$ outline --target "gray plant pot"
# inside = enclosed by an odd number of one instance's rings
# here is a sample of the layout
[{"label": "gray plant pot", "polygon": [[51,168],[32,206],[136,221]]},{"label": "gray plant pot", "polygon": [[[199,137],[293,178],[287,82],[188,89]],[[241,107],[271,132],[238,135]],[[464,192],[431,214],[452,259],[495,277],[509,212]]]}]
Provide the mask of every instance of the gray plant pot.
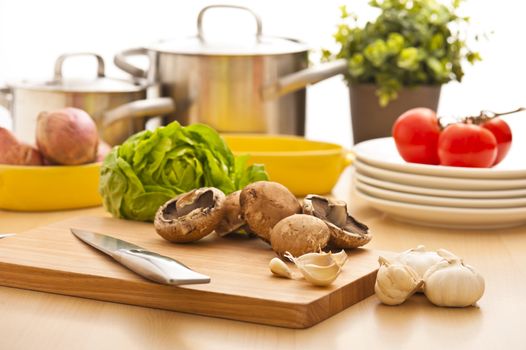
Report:
[{"label": "gray plant pot", "polygon": [[421,86],[413,88],[404,88],[400,91],[397,99],[391,102],[385,107],[381,107],[378,102],[378,97],[376,94],[376,85],[372,84],[349,84],[350,93],[351,113],[354,144],[370,139],[382,137],[391,136],[391,132],[392,126],[397,117],[409,109],[419,107],[426,107],[436,111],[438,106],[441,86]]}]

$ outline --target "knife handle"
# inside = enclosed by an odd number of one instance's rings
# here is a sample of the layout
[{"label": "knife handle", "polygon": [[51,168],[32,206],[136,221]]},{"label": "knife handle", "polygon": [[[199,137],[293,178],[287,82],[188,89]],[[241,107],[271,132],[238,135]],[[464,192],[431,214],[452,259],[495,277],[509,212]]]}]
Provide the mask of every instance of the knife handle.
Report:
[{"label": "knife handle", "polygon": [[184,265],[173,259],[165,256],[141,249],[119,249],[112,254],[113,258],[131,270],[152,281],[163,284],[172,285],[195,284],[206,283],[210,283],[210,277],[196,272],[190,269]]}]

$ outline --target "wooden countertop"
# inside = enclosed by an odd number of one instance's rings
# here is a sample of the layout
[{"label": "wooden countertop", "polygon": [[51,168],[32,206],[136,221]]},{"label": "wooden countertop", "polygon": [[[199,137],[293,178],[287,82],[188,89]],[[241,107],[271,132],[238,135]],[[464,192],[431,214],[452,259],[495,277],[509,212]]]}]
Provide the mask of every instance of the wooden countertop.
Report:
[{"label": "wooden countertop", "polygon": [[[369,247],[386,250],[400,251],[422,244],[431,249],[444,247],[462,256],[467,263],[476,267],[486,279],[486,291],[477,308],[454,309],[433,307],[422,295],[417,295],[399,307],[382,306],[374,295],[323,322],[307,330],[294,330],[97,301],[10,288],[0,287],[0,349],[257,349],[393,349],[445,349],[526,349],[526,333],[523,329],[526,322],[526,302],[521,299],[526,293],[526,226],[512,229],[489,231],[465,231],[427,228],[397,222],[366,206],[351,194],[350,173],[346,170],[334,192],[338,198],[350,200],[352,213],[371,227],[375,236]],[[88,215],[107,215],[101,207],[89,209],[47,213],[20,213],[0,211],[0,232],[19,232],[41,225],[75,216]]]}]

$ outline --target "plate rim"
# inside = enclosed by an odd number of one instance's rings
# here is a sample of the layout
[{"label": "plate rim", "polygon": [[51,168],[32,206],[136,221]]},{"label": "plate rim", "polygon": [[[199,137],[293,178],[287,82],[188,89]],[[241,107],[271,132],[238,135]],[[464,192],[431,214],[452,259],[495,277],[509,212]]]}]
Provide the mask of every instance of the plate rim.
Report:
[{"label": "plate rim", "polygon": [[364,163],[357,159],[353,164],[358,173],[365,171],[373,174],[372,177],[382,179],[389,178],[391,182],[406,184],[419,182],[422,186],[440,189],[453,189],[466,188],[471,190],[500,189],[517,189],[526,187],[526,178],[514,179],[483,179],[459,178],[449,177],[447,182],[443,181],[443,177],[430,175],[422,175],[418,174],[401,172],[379,168]]},{"label": "plate rim", "polygon": [[[481,209],[485,208],[487,209],[491,208],[495,209],[502,208],[507,208],[522,207],[526,206],[526,197],[518,198],[467,198],[453,197],[433,196],[429,196],[417,194],[395,191],[381,188],[362,182],[358,178],[354,179],[355,185],[359,190],[369,195],[378,197],[380,199],[405,202],[411,204],[415,204],[435,206],[442,206],[459,208],[472,208]],[[523,205],[507,206],[500,206],[496,203],[495,206],[484,206],[469,204],[467,204],[479,201],[497,203],[509,202],[510,201],[515,202],[522,201]],[[393,199],[381,197],[380,193],[384,192],[389,197],[389,195],[395,196],[399,195],[401,199]],[[447,202],[448,200],[453,201],[453,203],[457,202],[456,205],[450,204],[439,204],[438,201]],[[368,191],[378,191],[378,194],[370,193]],[[437,203],[435,204],[431,203],[435,198]],[[426,199],[430,199],[432,201],[425,203]],[[362,189],[358,187],[362,185]],[[420,200],[423,202],[416,202]],[[412,199],[415,201],[410,201]]]},{"label": "plate rim", "polygon": [[357,144],[352,148],[357,160],[362,162],[379,168],[418,175],[439,176],[476,179],[505,179],[526,178],[526,167],[523,169],[513,169],[481,168],[457,167],[404,162],[406,163],[396,163],[381,159],[376,158],[372,158],[366,154],[361,153],[360,149],[362,149],[369,144],[385,142],[383,143],[391,142],[394,146],[394,139],[391,137],[384,137],[382,138],[377,138],[361,142]]}]

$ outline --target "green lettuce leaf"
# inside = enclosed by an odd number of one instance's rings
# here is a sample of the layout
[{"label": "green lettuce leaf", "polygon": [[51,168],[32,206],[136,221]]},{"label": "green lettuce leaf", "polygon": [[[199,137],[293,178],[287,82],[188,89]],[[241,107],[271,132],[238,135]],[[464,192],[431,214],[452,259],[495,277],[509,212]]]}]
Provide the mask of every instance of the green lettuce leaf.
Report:
[{"label": "green lettuce leaf", "polygon": [[215,187],[228,194],[242,188],[255,181],[268,180],[268,176],[262,164],[248,165],[248,155],[235,157],[224,141],[214,129],[202,124],[194,124],[183,128],[177,121],[153,131],[142,131],[132,136],[121,145],[113,148],[102,164],[99,191],[102,196],[105,208],[115,217],[142,221],[152,221],[158,208],[167,201],[179,194],[201,187]]}]

